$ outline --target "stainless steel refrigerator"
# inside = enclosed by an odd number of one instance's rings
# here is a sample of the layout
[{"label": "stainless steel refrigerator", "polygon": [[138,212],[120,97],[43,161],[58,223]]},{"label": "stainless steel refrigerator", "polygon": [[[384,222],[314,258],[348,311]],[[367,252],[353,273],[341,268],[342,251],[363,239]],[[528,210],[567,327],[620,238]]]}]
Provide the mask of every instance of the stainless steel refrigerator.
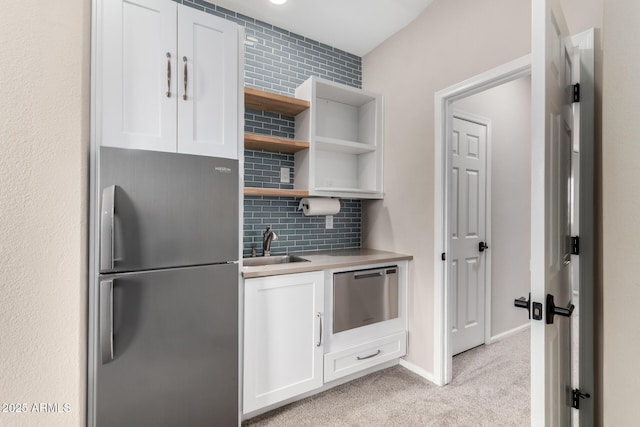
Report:
[{"label": "stainless steel refrigerator", "polygon": [[238,323],[239,187],[238,161],[202,156],[102,147],[99,154],[97,231],[96,274],[91,282],[90,327],[89,421],[100,427],[115,426],[238,426]]}]

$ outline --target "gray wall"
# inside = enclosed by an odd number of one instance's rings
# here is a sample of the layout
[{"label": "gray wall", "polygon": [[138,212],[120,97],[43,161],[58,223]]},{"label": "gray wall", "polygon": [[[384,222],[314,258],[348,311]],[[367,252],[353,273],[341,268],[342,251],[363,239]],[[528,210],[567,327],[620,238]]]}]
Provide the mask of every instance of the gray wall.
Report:
[{"label": "gray wall", "polygon": [[530,276],[529,265],[530,253],[531,161],[531,112],[530,108],[531,96],[531,81],[528,76],[458,101],[453,104],[454,108],[488,118],[492,121],[491,150],[491,240],[489,241],[491,258],[491,335],[492,337],[529,323],[526,311],[513,307],[513,300],[521,296],[527,296],[530,289]]}]

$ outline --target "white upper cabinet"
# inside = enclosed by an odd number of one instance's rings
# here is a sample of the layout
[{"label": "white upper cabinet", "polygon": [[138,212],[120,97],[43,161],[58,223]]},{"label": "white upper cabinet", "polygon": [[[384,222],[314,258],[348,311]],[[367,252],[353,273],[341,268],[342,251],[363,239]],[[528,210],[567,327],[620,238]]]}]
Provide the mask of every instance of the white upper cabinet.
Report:
[{"label": "white upper cabinet", "polygon": [[98,97],[101,101],[98,105],[98,125],[102,145],[163,151],[176,152],[176,141],[177,112],[176,95],[176,62],[177,40],[176,3],[169,1],[146,0],[124,1],[105,0],[99,3],[100,28],[96,72]]},{"label": "white upper cabinet", "polygon": [[239,82],[238,61],[238,31],[235,23],[183,6],[179,6],[178,21],[179,86],[178,109],[178,152],[229,158],[237,158],[238,120],[238,86]]},{"label": "white upper cabinet", "polygon": [[295,186],[300,189],[308,189],[310,195],[340,197],[365,198],[383,198],[383,101],[381,95],[312,77],[296,89],[296,97],[310,101],[310,109],[301,113],[296,116],[296,139],[309,141],[310,149],[296,153]]},{"label": "white upper cabinet", "polygon": [[95,73],[96,77],[97,112],[96,117],[97,133],[101,145],[127,148],[186,153],[237,159],[238,155],[239,73],[238,26],[232,22],[176,3],[170,0],[103,0],[98,2],[98,37]]}]

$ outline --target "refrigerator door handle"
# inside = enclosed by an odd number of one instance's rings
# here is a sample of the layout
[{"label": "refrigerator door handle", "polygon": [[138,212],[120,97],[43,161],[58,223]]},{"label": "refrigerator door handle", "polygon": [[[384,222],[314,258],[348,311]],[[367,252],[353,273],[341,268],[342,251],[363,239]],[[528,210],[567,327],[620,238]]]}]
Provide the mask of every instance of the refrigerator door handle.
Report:
[{"label": "refrigerator door handle", "polygon": [[100,349],[102,364],[105,364],[114,359],[113,342],[113,288],[114,280],[104,280],[100,282],[100,290],[99,303],[100,307],[99,320],[99,331]]},{"label": "refrigerator door handle", "polygon": [[114,259],[115,239],[114,227],[115,217],[115,196],[116,186],[112,185],[104,189],[102,195],[102,205],[100,225],[100,272],[105,272],[112,271],[115,267]]}]

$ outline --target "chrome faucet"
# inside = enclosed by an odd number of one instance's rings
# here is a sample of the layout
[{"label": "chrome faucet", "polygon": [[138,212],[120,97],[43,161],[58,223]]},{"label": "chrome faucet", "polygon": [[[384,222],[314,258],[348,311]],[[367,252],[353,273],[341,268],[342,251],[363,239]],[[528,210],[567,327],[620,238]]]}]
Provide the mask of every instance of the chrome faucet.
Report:
[{"label": "chrome faucet", "polygon": [[265,232],[263,234],[263,256],[270,256],[270,250],[272,241],[274,241],[278,239],[278,238],[277,234],[273,231],[271,230],[271,226],[267,224]]}]

